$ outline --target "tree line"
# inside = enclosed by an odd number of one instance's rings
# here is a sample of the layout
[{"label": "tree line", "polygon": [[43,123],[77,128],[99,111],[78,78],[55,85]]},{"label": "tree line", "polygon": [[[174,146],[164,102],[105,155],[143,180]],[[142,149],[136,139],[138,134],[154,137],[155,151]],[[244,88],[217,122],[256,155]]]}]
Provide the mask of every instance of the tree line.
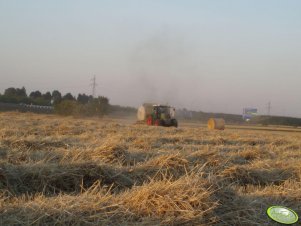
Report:
[{"label": "tree line", "polygon": [[78,94],[77,98],[70,93],[63,95],[57,89],[51,92],[47,91],[48,92],[43,93],[37,90],[32,92],[28,95],[27,94],[25,87],[19,88],[10,87],[10,88],[5,89],[4,94],[0,94],[0,102],[6,103],[23,104],[28,104],[46,106],[54,106],[54,112],[61,115],[87,116],[102,116],[108,113],[110,107],[108,98],[103,96],[94,97],[91,95],[82,94]]}]

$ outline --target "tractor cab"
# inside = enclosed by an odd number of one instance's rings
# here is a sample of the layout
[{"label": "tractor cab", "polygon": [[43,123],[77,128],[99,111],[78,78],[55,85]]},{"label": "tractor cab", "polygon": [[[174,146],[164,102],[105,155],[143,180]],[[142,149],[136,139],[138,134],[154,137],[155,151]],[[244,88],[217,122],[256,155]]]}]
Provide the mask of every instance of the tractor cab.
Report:
[{"label": "tractor cab", "polygon": [[172,114],[171,113],[174,109],[168,106],[156,105],[155,105],[153,109],[154,113],[156,117],[154,118],[162,120],[170,119],[172,118]]}]

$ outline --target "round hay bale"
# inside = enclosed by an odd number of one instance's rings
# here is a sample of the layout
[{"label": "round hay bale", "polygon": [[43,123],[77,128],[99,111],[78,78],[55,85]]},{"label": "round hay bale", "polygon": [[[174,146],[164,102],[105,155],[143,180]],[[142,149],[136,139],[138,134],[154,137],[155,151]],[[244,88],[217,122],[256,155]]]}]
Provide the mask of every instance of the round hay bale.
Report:
[{"label": "round hay bale", "polygon": [[208,121],[208,127],[209,129],[224,130],[225,128],[225,120],[221,118],[210,118]]},{"label": "round hay bale", "polygon": [[146,112],[144,106],[140,106],[138,109],[137,115],[137,119],[140,121],[141,121],[145,120],[146,116]]},{"label": "round hay bale", "polygon": [[140,121],[146,120],[146,119],[152,112],[153,108],[153,104],[144,104],[138,108],[137,115],[137,119]]}]

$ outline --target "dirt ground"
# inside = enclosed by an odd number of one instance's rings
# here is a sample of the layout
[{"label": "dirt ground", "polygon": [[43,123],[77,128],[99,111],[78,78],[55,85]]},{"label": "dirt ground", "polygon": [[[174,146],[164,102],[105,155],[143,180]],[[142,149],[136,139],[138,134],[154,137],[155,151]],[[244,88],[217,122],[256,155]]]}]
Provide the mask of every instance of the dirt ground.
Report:
[{"label": "dirt ground", "polygon": [[203,124],[180,122],[179,128],[150,127],[143,125],[136,125],[132,119],[85,119],[25,113],[8,112],[0,114],[0,225],[232,225],[277,225],[266,216],[266,209],[273,205],[283,205],[291,208],[301,215],[301,130],[294,128],[227,126],[225,131],[209,131]]}]

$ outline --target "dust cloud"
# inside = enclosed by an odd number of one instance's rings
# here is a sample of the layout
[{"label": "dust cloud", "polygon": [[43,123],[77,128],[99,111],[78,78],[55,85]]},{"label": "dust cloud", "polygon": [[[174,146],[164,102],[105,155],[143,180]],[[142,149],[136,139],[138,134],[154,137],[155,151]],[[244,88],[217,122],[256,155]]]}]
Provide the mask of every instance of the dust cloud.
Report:
[{"label": "dust cloud", "polygon": [[143,40],[135,46],[129,61],[129,72],[132,79],[131,84],[137,91],[141,95],[136,99],[142,103],[147,102],[170,104],[179,107],[184,107],[197,101],[199,91],[201,87],[202,75],[200,72],[200,64],[196,58],[196,54],[192,46],[179,34],[174,33],[167,30],[161,30],[145,40]]}]

